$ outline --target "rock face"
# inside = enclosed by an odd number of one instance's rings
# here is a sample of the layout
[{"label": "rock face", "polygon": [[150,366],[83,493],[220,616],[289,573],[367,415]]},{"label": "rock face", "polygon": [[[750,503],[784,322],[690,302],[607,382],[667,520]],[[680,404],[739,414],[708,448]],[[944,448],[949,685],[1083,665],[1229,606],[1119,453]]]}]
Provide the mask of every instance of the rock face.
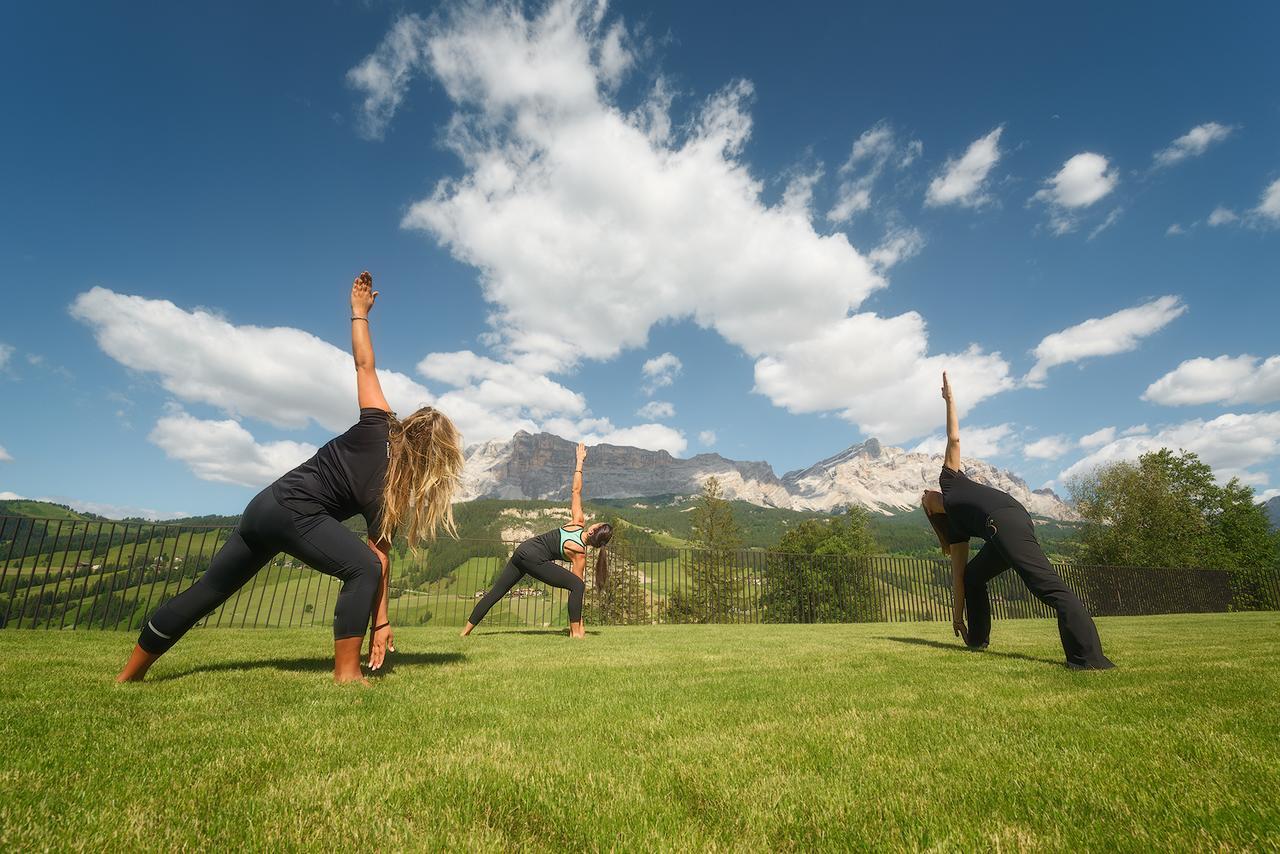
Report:
[{"label": "rock face", "polygon": [[[589,496],[597,498],[633,498],[670,494],[685,495],[699,492],[707,477],[717,476],[726,496],[762,506],[829,511],[855,504],[884,514],[917,506],[922,490],[936,487],[943,456],[907,452],[899,448],[884,446],[873,438],[804,469],[778,478],[769,463],[733,461],[716,454],[701,454],[688,459],[675,458],[665,452],[609,445],[591,446],[588,459]],[[574,443],[553,435],[519,432],[509,441],[484,443],[467,449],[460,501],[485,498],[568,500],[574,464]],[[1073,521],[1080,517],[1051,490],[1031,490],[1020,477],[979,460],[965,460],[966,473],[974,479],[1010,493],[1034,514]]]},{"label": "rock face", "polygon": [[1280,495],[1270,499],[1265,505],[1267,511],[1271,522],[1271,527],[1274,529],[1280,528]]},{"label": "rock face", "polygon": [[[714,454],[701,454],[689,459],[678,459],[665,452],[602,444],[589,448],[588,466],[591,498],[624,498],[699,492],[707,477],[717,476],[727,496],[763,506],[791,507],[791,498],[767,462],[736,462]],[[532,435],[522,431],[506,442],[490,442],[468,448],[460,501],[483,497],[525,499],[568,500],[575,463],[575,444],[552,434]]]}]

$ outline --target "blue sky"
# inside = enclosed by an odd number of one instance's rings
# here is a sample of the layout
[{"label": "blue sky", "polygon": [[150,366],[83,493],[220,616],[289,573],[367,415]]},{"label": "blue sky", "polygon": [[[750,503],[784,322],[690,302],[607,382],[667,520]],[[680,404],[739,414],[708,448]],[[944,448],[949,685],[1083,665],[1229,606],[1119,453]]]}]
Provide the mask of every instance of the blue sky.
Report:
[{"label": "blue sky", "polygon": [[966,448],[1041,484],[1166,443],[1198,450],[1223,476],[1242,475],[1264,495],[1280,488],[1280,362],[1274,329],[1280,294],[1280,98],[1273,38],[1280,10],[1268,5],[1162,5],[1159,18],[1137,7],[1085,3],[1066,14],[1009,2],[977,10],[939,3],[904,11],[899,4],[736,4],[732,16],[707,3],[503,5],[227,4],[199,10],[158,3],[108,7],[8,6],[0,15],[0,43],[25,69],[4,94],[12,129],[0,141],[0,255],[10,278],[0,331],[0,493],[59,498],[84,506],[170,513],[237,512],[256,489],[342,427],[345,411],[346,288],[357,271],[370,268],[383,295],[373,315],[378,357],[402,408],[434,400],[476,441],[521,428],[771,462],[781,475],[872,435],[909,448],[928,446],[941,421],[935,374],[948,366],[965,405]]}]

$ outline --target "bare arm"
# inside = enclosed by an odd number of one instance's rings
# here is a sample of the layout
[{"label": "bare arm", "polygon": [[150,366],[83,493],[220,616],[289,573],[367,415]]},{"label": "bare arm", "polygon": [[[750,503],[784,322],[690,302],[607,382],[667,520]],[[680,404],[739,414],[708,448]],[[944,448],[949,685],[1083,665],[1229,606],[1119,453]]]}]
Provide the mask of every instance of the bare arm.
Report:
[{"label": "bare arm", "polygon": [[960,471],[961,458],[960,453],[960,439],[958,419],[951,389],[946,373],[944,371],[943,375],[942,396],[946,403],[947,441],[945,454],[944,465],[954,471]]},{"label": "bare arm", "polygon": [[580,579],[584,579],[586,557],[585,553],[573,551],[570,558],[571,563],[570,568],[573,573]]},{"label": "bare arm", "polygon": [[353,282],[351,294],[351,323],[352,351],[356,367],[358,404],[362,408],[374,408],[390,411],[377,375],[368,317],[378,295],[377,291],[372,290],[372,277],[366,270]]},{"label": "bare arm", "polygon": [[965,591],[964,582],[969,550],[968,542],[951,544],[950,555],[952,564],[953,584],[953,631],[967,643],[967,629],[964,622],[965,610]]},{"label": "bare arm", "polygon": [[389,623],[388,592],[390,563],[389,558],[390,544],[387,540],[374,541],[371,537],[367,543],[380,561],[382,571],[375,599],[376,605],[373,618],[374,631],[371,637],[369,655],[369,665],[372,670],[380,669],[388,650],[395,650],[392,641],[392,633]]},{"label": "bare arm", "polygon": [[585,518],[582,508],[581,495],[583,482],[582,469],[586,455],[586,449],[584,443],[579,443],[576,452],[576,465],[572,483],[572,497],[571,504],[572,524],[580,525],[584,523]]}]

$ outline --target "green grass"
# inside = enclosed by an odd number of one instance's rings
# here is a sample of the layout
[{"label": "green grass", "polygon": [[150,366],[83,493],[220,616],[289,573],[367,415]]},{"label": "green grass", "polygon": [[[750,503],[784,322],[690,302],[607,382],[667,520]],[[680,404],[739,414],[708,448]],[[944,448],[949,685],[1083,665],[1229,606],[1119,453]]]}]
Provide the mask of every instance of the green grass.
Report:
[{"label": "green grass", "polygon": [[1118,671],[1080,674],[1065,670],[1051,620],[1001,621],[987,654],[959,650],[942,624],[601,627],[580,643],[553,631],[484,627],[466,642],[438,628],[399,629],[393,669],[367,687],[337,687],[328,682],[329,642],[324,630],[196,630],[154,668],[149,684],[118,687],[110,682],[134,638],[115,632],[0,631],[0,845],[4,850],[232,848],[281,849],[696,849],[1171,850],[1280,847],[1280,613],[1103,619],[1098,624]]}]

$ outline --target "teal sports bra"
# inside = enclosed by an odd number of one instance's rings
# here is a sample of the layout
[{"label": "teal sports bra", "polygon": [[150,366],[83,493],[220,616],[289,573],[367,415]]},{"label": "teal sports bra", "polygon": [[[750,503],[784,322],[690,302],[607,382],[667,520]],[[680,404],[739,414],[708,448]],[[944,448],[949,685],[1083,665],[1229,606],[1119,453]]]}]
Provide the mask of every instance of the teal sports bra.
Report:
[{"label": "teal sports bra", "polygon": [[564,547],[566,543],[572,542],[580,546],[585,554],[586,548],[583,542],[582,537],[585,528],[580,528],[575,531],[567,531],[564,527],[558,528],[560,540],[560,553],[566,560],[571,556],[565,551]]}]

